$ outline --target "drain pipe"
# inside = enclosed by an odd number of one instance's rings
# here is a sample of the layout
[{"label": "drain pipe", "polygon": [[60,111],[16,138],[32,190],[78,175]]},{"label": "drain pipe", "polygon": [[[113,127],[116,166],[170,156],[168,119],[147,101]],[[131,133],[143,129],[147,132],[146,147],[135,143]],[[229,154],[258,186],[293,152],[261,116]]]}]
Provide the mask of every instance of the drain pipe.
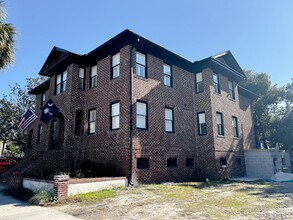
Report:
[{"label": "drain pipe", "polygon": [[140,40],[141,39],[137,38],[137,41],[131,46],[129,55],[130,61],[130,95],[129,93],[130,101],[130,109],[129,114],[130,136],[129,135],[130,142],[130,172],[129,181],[129,185],[133,185],[132,178],[132,165],[133,161],[132,157],[133,151],[133,115],[132,116],[133,108],[133,103],[134,105],[133,98],[133,70],[132,57],[133,53],[132,52],[135,47]]}]

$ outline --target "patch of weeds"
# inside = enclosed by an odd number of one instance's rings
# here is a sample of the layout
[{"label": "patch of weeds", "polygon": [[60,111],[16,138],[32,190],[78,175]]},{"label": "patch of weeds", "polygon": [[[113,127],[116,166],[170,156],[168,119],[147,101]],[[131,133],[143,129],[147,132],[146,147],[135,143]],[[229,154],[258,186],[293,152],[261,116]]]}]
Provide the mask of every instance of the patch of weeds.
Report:
[{"label": "patch of weeds", "polygon": [[32,197],[28,200],[28,204],[33,205],[43,205],[49,202],[50,202],[50,198],[52,197],[47,191],[41,190],[42,191],[37,191],[33,197]]},{"label": "patch of weeds", "polygon": [[4,193],[13,197],[16,199],[26,202],[31,198],[33,197],[35,193],[31,190],[26,188],[9,188],[4,190]]},{"label": "patch of weeds", "polygon": [[115,196],[118,190],[119,192],[120,188],[119,186],[119,188],[111,189],[106,189],[94,192],[87,193],[74,195],[73,196],[69,196],[63,199],[60,203],[78,203],[76,202],[87,204],[96,202],[106,198],[110,198]]}]

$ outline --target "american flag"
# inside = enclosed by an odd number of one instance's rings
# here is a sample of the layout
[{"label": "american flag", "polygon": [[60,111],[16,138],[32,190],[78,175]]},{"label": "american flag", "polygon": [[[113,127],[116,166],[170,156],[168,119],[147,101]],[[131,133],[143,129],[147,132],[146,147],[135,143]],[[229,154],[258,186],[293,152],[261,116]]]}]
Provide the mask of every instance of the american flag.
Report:
[{"label": "american flag", "polygon": [[38,116],[30,110],[28,109],[24,115],[18,126],[18,130],[19,128],[20,132],[22,132],[31,124],[38,118]]}]

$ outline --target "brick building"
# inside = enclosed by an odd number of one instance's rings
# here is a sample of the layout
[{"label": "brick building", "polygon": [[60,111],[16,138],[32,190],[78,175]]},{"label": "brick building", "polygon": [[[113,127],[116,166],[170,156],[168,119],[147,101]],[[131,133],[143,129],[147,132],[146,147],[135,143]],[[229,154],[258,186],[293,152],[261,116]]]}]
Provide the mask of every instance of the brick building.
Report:
[{"label": "brick building", "polygon": [[37,97],[36,113],[40,119],[43,104],[51,99],[61,111],[46,125],[37,119],[28,132],[27,158],[37,162],[25,170],[27,174],[56,170],[76,172],[84,160],[115,170],[115,174],[130,177],[133,183],[144,183],[168,181],[182,181],[197,177],[222,178],[245,175],[244,149],[256,148],[251,111],[251,100],[255,97],[252,93],[238,86],[239,82],[245,79],[245,75],[229,51],[194,62],[189,61],[158,45],[128,30],[127,29],[97,48],[85,55],[78,55],[56,47],[52,49],[39,74],[50,78],[47,81],[29,92]]}]

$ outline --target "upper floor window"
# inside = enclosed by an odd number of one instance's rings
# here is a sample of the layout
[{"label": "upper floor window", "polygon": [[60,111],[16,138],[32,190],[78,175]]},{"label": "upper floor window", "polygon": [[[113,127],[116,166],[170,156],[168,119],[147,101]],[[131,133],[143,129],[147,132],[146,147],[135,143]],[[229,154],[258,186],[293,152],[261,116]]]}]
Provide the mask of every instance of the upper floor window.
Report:
[{"label": "upper floor window", "polygon": [[88,118],[88,132],[89,134],[93,134],[95,133],[96,123],[96,110],[94,109],[90,110],[89,109]]},{"label": "upper floor window", "polygon": [[234,100],[235,99],[235,95],[233,81],[228,80],[230,81],[228,81],[229,94],[229,98]]},{"label": "upper floor window", "polygon": [[114,102],[116,103],[111,103],[111,111],[110,113],[111,117],[111,121],[110,125],[111,124],[110,128],[111,130],[115,130],[119,129],[120,125],[120,103],[118,102]]},{"label": "upper floor window", "polygon": [[67,80],[67,71],[64,72],[56,76],[56,83],[55,90],[55,94],[59,94],[65,91],[66,90]]},{"label": "upper floor window", "polygon": [[136,75],[144,78],[148,78],[146,76],[146,55],[139,52],[136,52]]},{"label": "upper floor window", "polygon": [[148,124],[147,123],[148,117],[147,104],[146,102],[138,101],[137,100],[136,111],[136,127],[142,129],[147,129]]},{"label": "upper floor window", "polygon": [[224,136],[224,128],[223,121],[223,117],[222,113],[218,112],[216,114],[217,121],[217,125],[218,135]]},{"label": "upper floor window", "polygon": [[38,127],[38,131],[37,142],[40,143],[41,141],[43,130],[43,125],[39,125]]},{"label": "upper floor window", "polygon": [[196,73],[195,76],[195,93],[199,93],[204,92],[204,86],[202,76],[202,72],[198,73]]},{"label": "upper floor window", "polygon": [[194,158],[186,158],[186,167],[194,167]]},{"label": "upper floor window", "polygon": [[172,87],[172,73],[171,66],[167,64],[165,64],[163,65],[164,77],[164,85],[171,87]]},{"label": "upper floor window", "polygon": [[80,89],[84,89],[85,81],[85,72],[84,68],[79,68],[79,72],[78,83],[78,88]]},{"label": "upper floor window", "polygon": [[205,112],[199,112],[198,114],[197,112],[198,128],[198,134],[201,135],[206,135],[207,133],[207,127],[206,123]]},{"label": "upper floor window", "polygon": [[174,131],[174,116],[173,109],[171,108],[165,108],[165,130],[166,132],[170,132],[173,133]]},{"label": "upper floor window", "polygon": [[232,119],[232,123],[233,133],[233,137],[239,137],[238,128],[238,122],[237,117],[234,117],[233,115]]},{"label": "upper floor window", "polygon": [[45,103],[45,98],[46,100],[45,95],[45,93],[42,93],[41,96],[41,101],[40,108],[42,109]]},{"label": "upper floor window", "polygon": [[221,92],[220,91],[219,76],[218,74],[214,73],[213,74],[213,82],[214,92],[220,94]]},{"label": "upper floor window", "polygon": [[112,57],[112,70],[111,79],[112,79],[116,78],[120,76],[120,53],[118,53],[113,56]]},{"label": "upper floor window", "polygon": [[91,70],[90,87],[91,88],[93,88],[97,86],[97,65],[96,65],[92,67]]}]

